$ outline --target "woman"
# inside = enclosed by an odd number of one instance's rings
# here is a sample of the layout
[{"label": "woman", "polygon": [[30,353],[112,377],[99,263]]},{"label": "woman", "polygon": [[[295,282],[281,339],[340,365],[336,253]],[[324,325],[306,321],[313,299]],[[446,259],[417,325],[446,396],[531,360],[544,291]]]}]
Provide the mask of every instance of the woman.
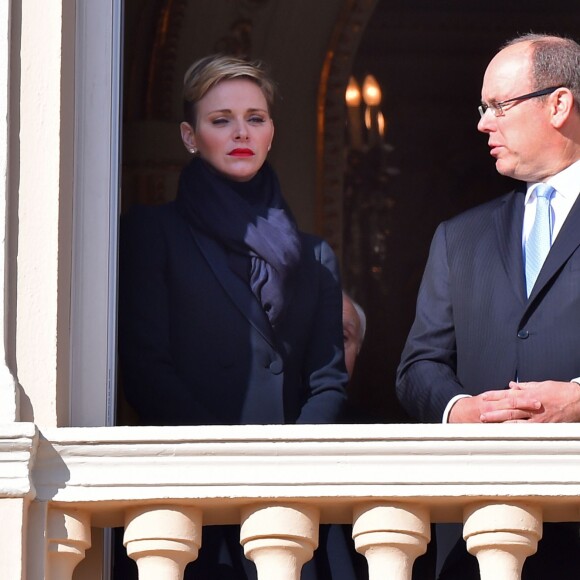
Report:
[{"label": "woman", "polygon": [[[183,143],[193,157],[181,174],[176,201],[162,206],[135,209],[123,220],[121,241],[119,338],[124,392],[145,425],[314,423],[338,423],[345,401],[346,372],[344,364],[341,315],[342,301],[336,259],[327,243],[299,231],[280,191],[278,180],[266,159],[275,132],[270,113],[275,87],[259,64],[224,56],[211,56],[197,62],[186,72],[184,84],[185,120],[180,126]],[[204,546],[197,561],[187,568],[194,578],[255,578],[255,566],[241,555],[238,527],[204,528]],[[305,565],[303,578],[350,578],[349,574],[334,575],[323,548],[312,563]],[[331,559],[346,570],[340,553]]]}]

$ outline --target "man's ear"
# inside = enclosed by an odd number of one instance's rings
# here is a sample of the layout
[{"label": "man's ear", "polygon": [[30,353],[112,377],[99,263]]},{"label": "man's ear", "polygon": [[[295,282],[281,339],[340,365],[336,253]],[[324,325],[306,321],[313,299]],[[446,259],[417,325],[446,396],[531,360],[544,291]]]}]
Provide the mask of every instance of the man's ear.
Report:
[{"label": "man's ear", "polygon": [[574,106],[574,97],[571,91],[567,87],[562,87],[553,92],[550,96],[550,109],[552,125],[556,128],[561,128],[572,113]]}]

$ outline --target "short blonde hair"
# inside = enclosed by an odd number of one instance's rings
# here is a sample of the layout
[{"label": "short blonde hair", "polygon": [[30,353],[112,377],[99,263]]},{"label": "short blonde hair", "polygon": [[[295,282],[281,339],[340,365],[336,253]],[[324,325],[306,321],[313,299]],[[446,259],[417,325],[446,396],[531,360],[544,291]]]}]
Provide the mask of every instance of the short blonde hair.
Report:
[{"label": "short blonde hair", "polygon": [[234,79],[245,78],[257,84],[262,91],[266,100],[269,112],[271,112],[275,96],[275,84],[260,61],[247,61],[240,58],[219,54],[205,57],[193,63],[185,73],[183,89],[184,111],[185,120],[195,127],[196,123],[196,104],[206,95],[208,91],[221,81]]}]

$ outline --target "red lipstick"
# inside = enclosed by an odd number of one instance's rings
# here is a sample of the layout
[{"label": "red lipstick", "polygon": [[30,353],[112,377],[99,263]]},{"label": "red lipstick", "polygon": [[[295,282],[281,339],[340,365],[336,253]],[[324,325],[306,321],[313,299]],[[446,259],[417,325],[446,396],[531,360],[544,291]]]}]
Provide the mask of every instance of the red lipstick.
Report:
[{"label": "red lipstick", "polygon": [[251,149],[243,148],[236,148],[229,152],[228,155],[238,157],[250,157],[254,155],[254,153]]}]

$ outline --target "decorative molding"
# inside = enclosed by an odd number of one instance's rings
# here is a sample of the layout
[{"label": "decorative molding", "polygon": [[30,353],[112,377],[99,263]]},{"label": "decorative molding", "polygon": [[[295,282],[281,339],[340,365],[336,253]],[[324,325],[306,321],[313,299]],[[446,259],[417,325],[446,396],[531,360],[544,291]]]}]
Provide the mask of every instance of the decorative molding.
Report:
[{"label": "decorative molding", "polygon": [[7,498],[24,498],[33,499],[35,495],[35,490],[31,480],[31,470],[37,449],[39,436],[35,425],[31,423],[17,423],[5,425],[0,425],[0,499]]},{"label": "decorative molding", "polygon": [[180,35],[185,16],[187,5],[187,0],[163,0],[162,4],[155,22],[155,32],[149,58],[147,75],[145,79],[145,96],[144,119],[171,119],[171,107],[177,55]]},{"label": "decorative molding", "polygon": [[252,40],[253,24],[256,13],[270,0],[238,0],[235,3],[235,9],[236,15],[227,35],[224,36],[217,41],[214,47],[214,51],[237,56],[242,58],[246,58],[250,56],[252,52]]},{"label": "decorative molding", "polygon": [[344,140],[345,110],[344,95],[357,49],[368,21],[378,0],[346,0],[330,41],[321,76],[318,95],[317,166],[317,193],[315,221],[317,232],[327,240],[340,257],[342,252],[342,222],[343,178],[345,169]]}]

